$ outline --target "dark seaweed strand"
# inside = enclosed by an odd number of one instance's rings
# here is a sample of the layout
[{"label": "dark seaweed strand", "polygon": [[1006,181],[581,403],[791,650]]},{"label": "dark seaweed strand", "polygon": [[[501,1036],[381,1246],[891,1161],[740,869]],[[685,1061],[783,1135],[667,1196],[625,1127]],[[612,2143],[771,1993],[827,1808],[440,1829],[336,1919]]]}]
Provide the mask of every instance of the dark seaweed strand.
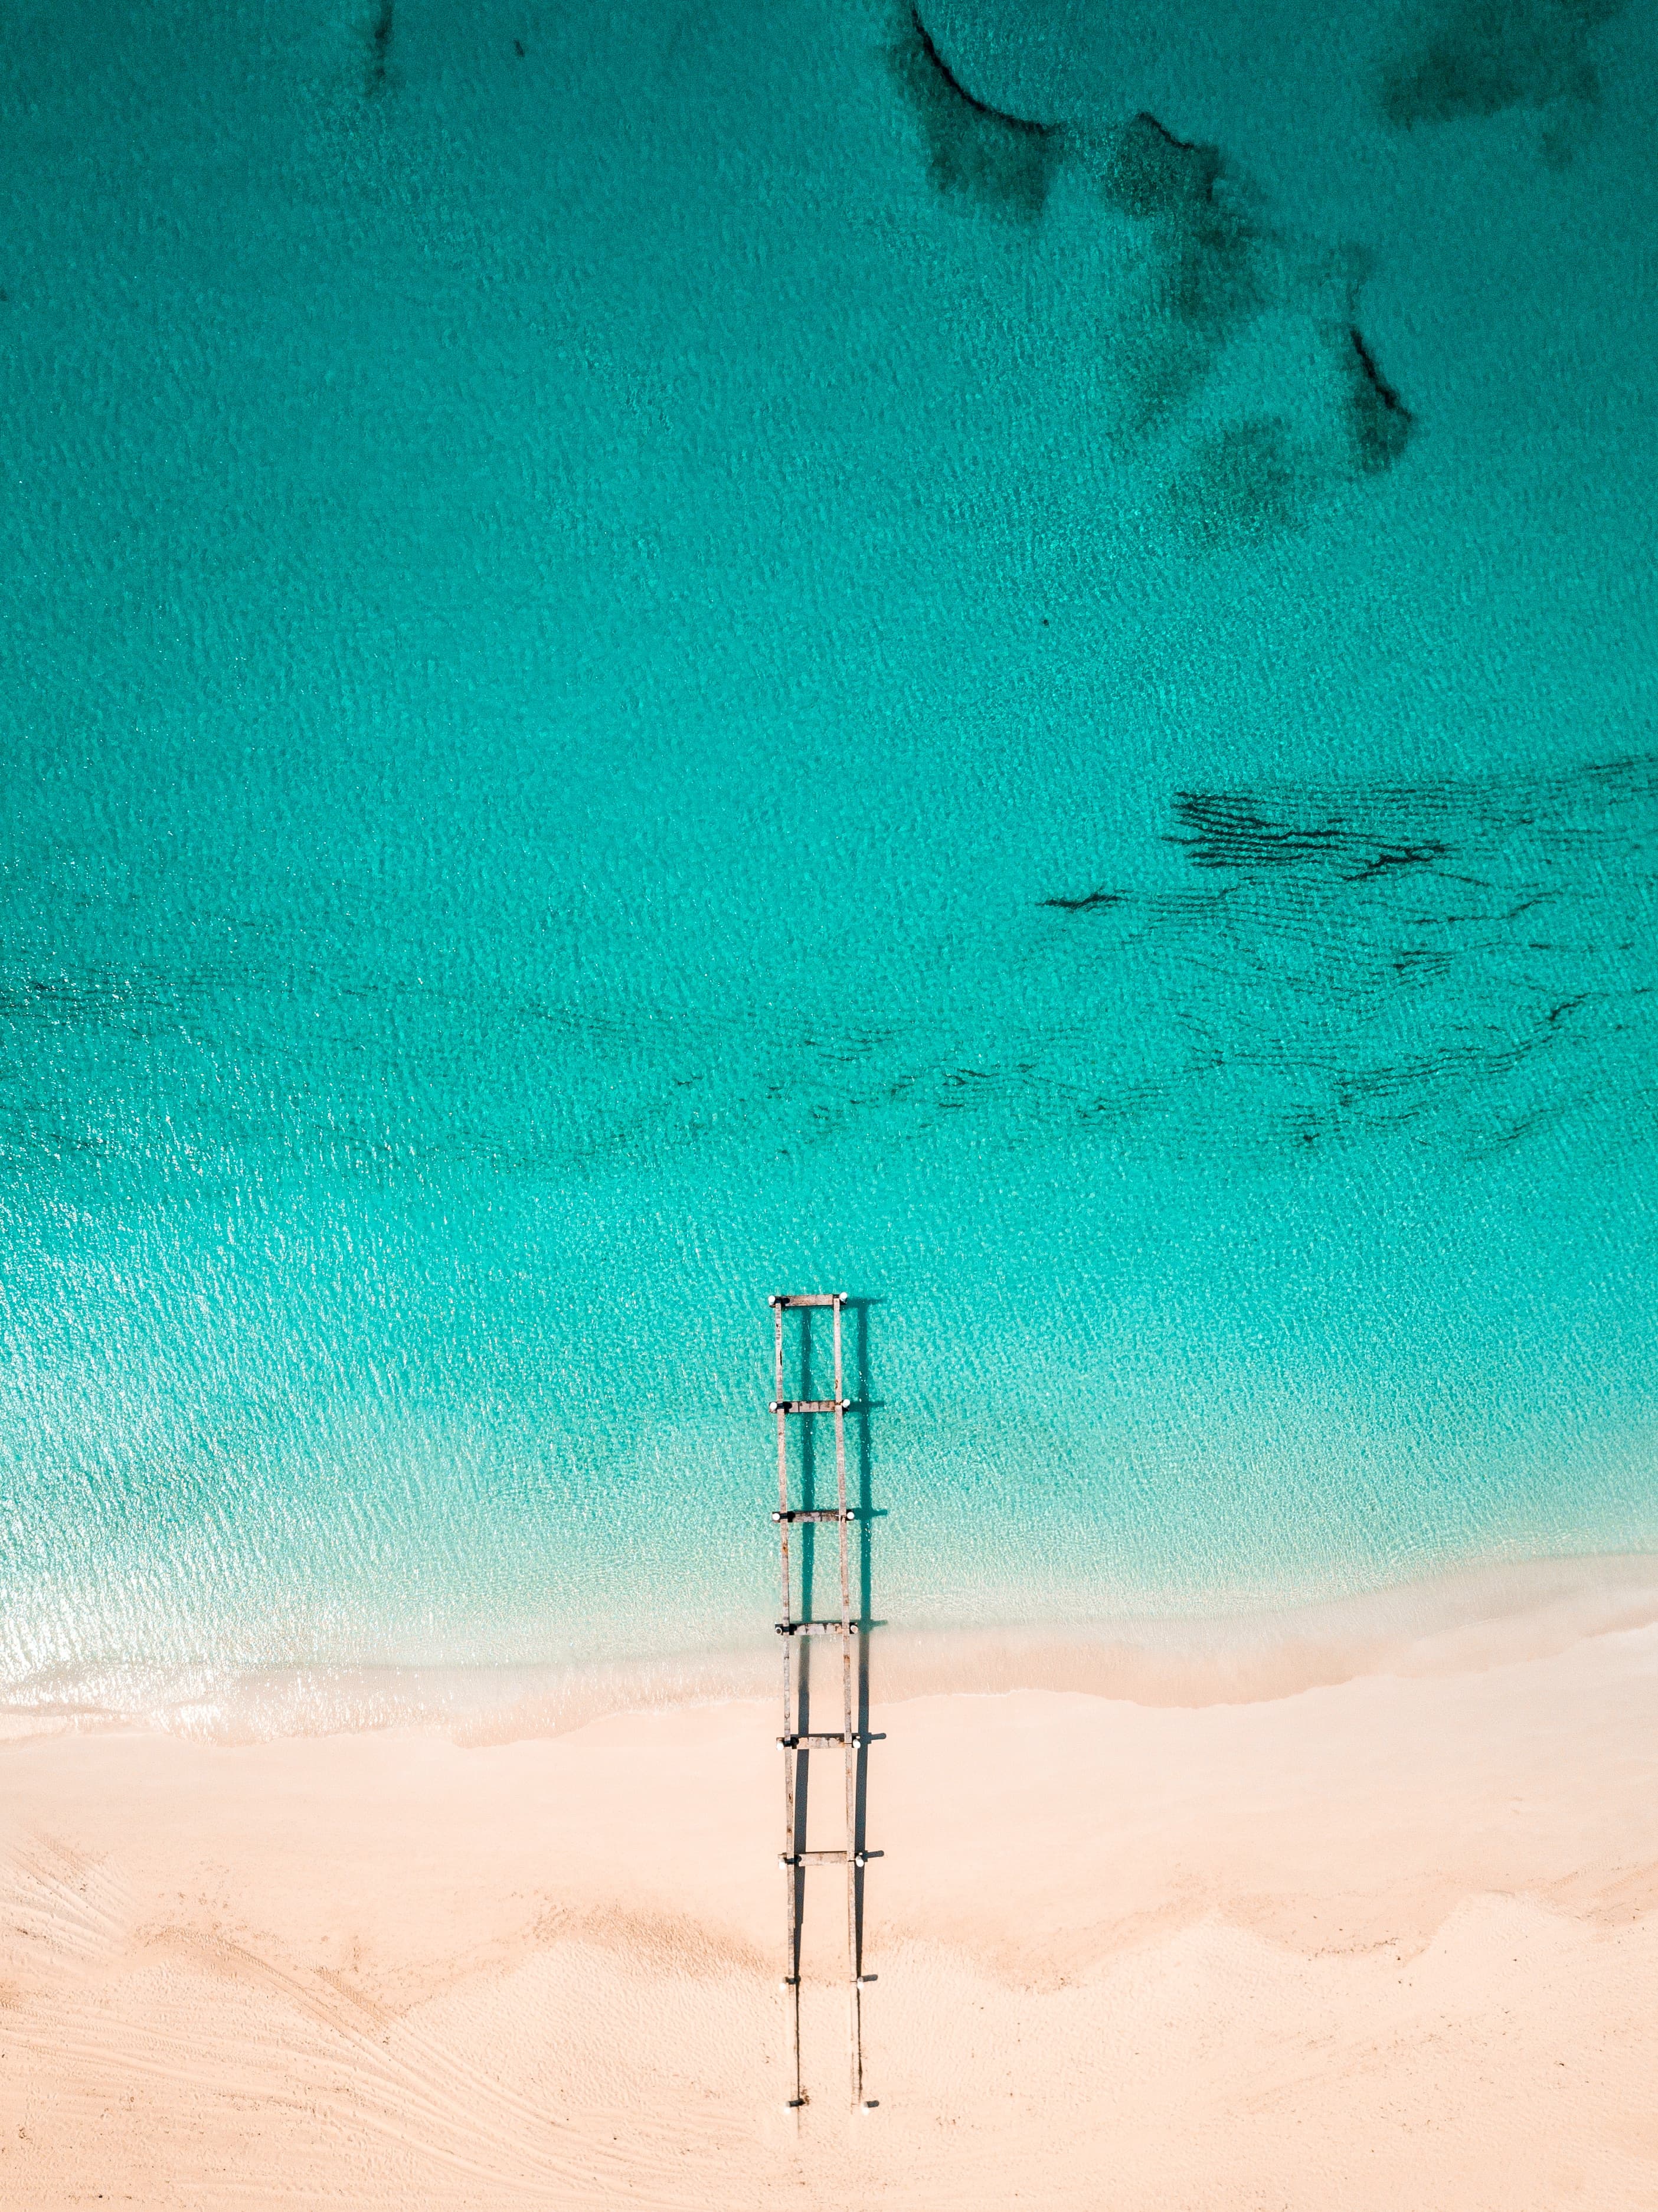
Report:
[{"label": "dark seaweed strand", "polygon": [[1397,392],[1382,374],[1361,332],[1356,325],[1349,327],[1349,338],[1363,374],[1385,407],[1407,422],[1413,418]]},{"label": "dark seaweed strand", "polygon": [[1110,907],[1121,902],[1126,895],[1121,891],[1096,889],[1087,894],[1073,897],[1057,895],[1041,901],[1042,906],[1074,914]]},{"label": "dark seaweed strand", "polygon": [[1450,856],[1453,848],[1436,838],[1409,842],[1385,839],[1339,818],[1312,823],[1277,822],[1256,811],[1248,793],[1208,793],[1181,790],[1175,794],[1175,811],[1187,835],[1170,834],[1167,841],[1185,848],[1195,866],[1214,869],[1297,867],[1321,861],[1344,860],[1358,864],[1350,880],[1365,880],[1394,870],[1429,867]]},{"label": "dark seaweed strand", "polygon": [[1170,833],[1166,841],[1186,848],[1196,866],[1211,868],[1293,866],[1339,851],[1345,841],[1344,830],[1331,823],[1299,827],[1274,822],[1255,812],[1244,795],[1181,790],[1175,793],[1175,812],[1189,836]]},{"label": "dark seaweed strand", "polygon": [[944,60],[914,6],[911,6],[911,19],[926,57],[956,95],[978,113],[1022,132],[1040,137],[1051,136],[1055,125],[1018,117],[997,109],[976,97],[960,82]]},{"label": "dark seaweed strand", "polygon": [[1199,142],[1182,140],[1149,110],[1139,110],[1132,119],[1133,124],[1149,127],[1163,143],[1172,149],[1188,154],[1202,154],[1218,158],[1217,150]]}]

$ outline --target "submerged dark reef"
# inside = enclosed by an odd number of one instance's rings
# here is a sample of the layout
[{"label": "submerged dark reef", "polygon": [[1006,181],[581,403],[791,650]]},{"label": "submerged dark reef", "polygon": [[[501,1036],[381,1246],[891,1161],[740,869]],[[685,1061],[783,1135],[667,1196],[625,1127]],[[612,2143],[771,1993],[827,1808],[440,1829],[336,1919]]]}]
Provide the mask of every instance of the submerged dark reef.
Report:
[{"label": "submerged dark reef", "polygon": [[[1127,459],[1150,459],[1161,477],[1161,511],[1196,546],[1220,549],[1296,529],[1334,489],[1386,473],[1405,453],[1414,421],[1359,326],[1357,263],[1283,237],[1260,216],[1218,147],[1182,140],[1147,112],[1102,128],[1029,120],[999,108],[961,83],[917,9],[907,8],[889,50],[890,66],[918,125],[934,189],[1034,222],[1043,215],[1063,164],[1087,179],[1108,218],[1139,234],[1120,282],[1099,304],[1112,437]],[[1287,362],[1283,407],[1231,406],[1213,391],[1240,342],[1254,333]]]},{"label": "submerged dark reef", "polygon": [[955,191],[1033,220],[1041,213],[1064,147],[1054,125],[1015,116],[989,105],[966,88],[945,60],[918,12],[911,8],[887,52],[895,80],[910,102],[924,135],[931,178],[939,192]]},{"label": "submerged dark reef", "polygon": [[1283,533],[1296,527],[1325,489],[1321,474],[1307,464],[1289,421],[1272,416],[1228,423],[1196,439],[1172,474],[1166,489],[1166,510],[1197,544],[1219,549]]},{"label": "submerged dark reef", "polygon": [[1224,161],[1217,148],[1178,140],[1154,116],[1141,112],[1121,129],[1106,146],[1100,182],[1102,196],[1112,212],[1147,230],[1152,257],[1137,326],[1119,348],[1119,368],[1126,383],[1129,427],[1137,434],[1156,427],[1193,398],[1231,341],[1260,311],[1266,301],[1255,234],[1242,213],[1224,194]]},{"label": "submerged dark reef", "polygon": [[1383,66],[1381,92],[1382,110],[1390,121],[1403,126],[1494,114],[1514,107],[1545,108],[1562,103],[1588,104],[1598,97],[1599,82],[1590,43],[1594,32],[1620,13],[1625,0],[1445,0],[1411,19],[1398,48]]},{"label": "submerged dark reef", "polygon": [[387,83],[394,29],[394,0],[380,0],[380,4],[367,33],[368,57],[367,87],[371,95],[385,91]]}]

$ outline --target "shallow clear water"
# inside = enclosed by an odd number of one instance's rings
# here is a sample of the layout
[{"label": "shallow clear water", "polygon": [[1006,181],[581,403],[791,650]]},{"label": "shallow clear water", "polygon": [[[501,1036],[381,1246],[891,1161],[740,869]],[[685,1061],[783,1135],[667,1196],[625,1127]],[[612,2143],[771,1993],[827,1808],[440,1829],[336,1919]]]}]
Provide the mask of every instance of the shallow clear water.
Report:
[{"label": "shallow clear water", "polygon": [[926,41],[882,7],[390,8],[22,9],[4,63],[0,280],[9,431],[0,1194],[5,1237],[0,1655],[16,1695],[126,1699],[145,1668],[562,1662],[763,1640],[769,1615],[768,1291],[847,1290],[875,1505],[873,1611],[904,1625],[1208,1610],[1371,1586],[1472,1558],[1654,1546],[1655,830],[1650,118],[1658,40],[1640,11],[1424,12],[939,7]]}]

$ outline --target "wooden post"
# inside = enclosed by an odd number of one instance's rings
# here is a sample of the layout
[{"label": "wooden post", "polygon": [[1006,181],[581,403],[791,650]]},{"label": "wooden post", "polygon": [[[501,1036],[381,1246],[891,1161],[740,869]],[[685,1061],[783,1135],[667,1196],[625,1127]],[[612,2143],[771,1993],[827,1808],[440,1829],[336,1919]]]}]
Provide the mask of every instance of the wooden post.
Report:
[{"label": "wooden post", "polygon": [[856,1796],[858,1747],[855,1738],[854,1655],[849,1556],[849,1514],[847,1486],[842,1326],[843,1297],[837,1296],[833,1310],[835,1439],[841,1631],[848,1985],[848,2023],[851,2102],[854,2111],[862,2104],[861,2009],[859,1982]]},{"label": "wooden post", "polygon": [[[850,1531],[853,1512],[847,1496],[843,1320],[846,1294],[774,1295],[775,1395],[771,1407],[777,1425],[781,1613],[777,1626],[783,1644],[784,1850],[781,1857],[786,1890],[785,1978],[788,2106],[797,2111],[806,2101],[801,2051],[800,1970],[805,1868],[816,1863],[843,1863],[846,1879],[850,2090],[853,2109],[866,2108],[863,2093],[859,1881],[861,1857],[858,1832],[857,1639],[862,1624],[853,1617]],[[834,1398],[788,1400],[784,1396],[786,1309],[829,1307],[833,1315]],[[811,1591],[802,1584],[800,1616],[795,1615],[788,1534],[793,1522],[816,1522],[833,1519],[837,1526],[841,1617],[835,1623],[809,1620]],[[837,1504],[833,1510],[790,1505],[787,1425],[791,1415],[813,1416],[834,1413]],[[830,1748],[837,1741],[843,1753],[845,1843],[842,1850],[808,1850],[798,1817],[806,1776],[799,1765],[815,1748]],[[842,1678],[842,1725],[838,1735],[798,1729],[794,1714],[804,1708],[803,1686],[797,1683],[795,1648],[800,1646],[804,1669],[806,1639],[823,1634],[839,1634]]]},{"label": "wooden post", "polygon": [[[804,2104],[801,2063],[799,1980],[801,1870],[796,1863],[796,1759],[787,1745],[794,1732],[794,1638],[786,1633],[780,1638],[782,1657],[782,1727],[785,1741],[782,1865],[786,1878],[786,1936],[784,1988],[790,2108],[797,2109]],[[780,1562],[780,1625],[786,1629],[793,1619],[786,1416],[784,1407],[784,1359],[783,1300],[774,1297],[775,1340],[775,1412],[777,1440]]]}]

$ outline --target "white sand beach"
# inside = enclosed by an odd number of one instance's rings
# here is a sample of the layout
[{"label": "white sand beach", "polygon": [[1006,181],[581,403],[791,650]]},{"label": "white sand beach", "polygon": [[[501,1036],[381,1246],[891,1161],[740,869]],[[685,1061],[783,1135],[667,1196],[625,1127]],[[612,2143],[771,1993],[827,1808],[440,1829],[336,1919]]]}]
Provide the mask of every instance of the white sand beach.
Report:
[{"label": "white sand beach", "polygon": [[775,1709],[769,1698],[610,1715],[552,1736],[481,1745],[407,1729],[226,1745],[134,1729],[27,1734],[0,1747],[0,2203],[39,2212],[101,2202],[153,2208],[796,2207],[1090,2207],[1090,2212],[1530,2211],[1658,2203],[1658,1627],[1588,1634],[1527,1659],[1440,1650],[1435,1672],[1392,1668],[1255,1702],[1153,1705],[1051,1688],[919,1695],[880,1705],[871,1762],[866,2017],[869,2113],[848,2111],[839,1874],[810,1875],[804,2114],[784,2111]]}]

